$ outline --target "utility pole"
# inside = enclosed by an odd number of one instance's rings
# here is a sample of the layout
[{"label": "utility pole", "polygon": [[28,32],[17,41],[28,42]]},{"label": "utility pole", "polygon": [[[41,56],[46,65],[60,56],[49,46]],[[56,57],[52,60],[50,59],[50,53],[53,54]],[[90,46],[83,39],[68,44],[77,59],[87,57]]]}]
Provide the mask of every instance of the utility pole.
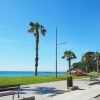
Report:
[{"label": "utility pole", "polygon": [[57,35],[57,26],[56,29],[56,79],[58,75],[58,71],[57,62],[57,56],[58,48],[57,50],[58,45],[60,45],[67,44],[65,42],[58,44]]},{"label": "utility pole", "polygon": [[56,79],[57,77],[57,26],[56,28]]}]

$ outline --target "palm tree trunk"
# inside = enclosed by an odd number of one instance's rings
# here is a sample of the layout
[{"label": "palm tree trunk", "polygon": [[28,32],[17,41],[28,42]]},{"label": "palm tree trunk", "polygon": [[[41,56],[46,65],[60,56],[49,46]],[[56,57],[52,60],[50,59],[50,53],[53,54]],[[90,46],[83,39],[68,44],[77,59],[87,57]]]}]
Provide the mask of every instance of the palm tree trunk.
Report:
[{"label": "palm tree trunk", "polygon": [[88,72],[88,65],[86,65],[86,75]]},{"label": "palm tree trunk", "polygon": [[38,58],[39,60],[38,55],[38,50],[39,38],[39,33],[37,29],[36,32],[36,52],[35,65],[35,76],[37,76],[38,68]]},{"label": "palm tree trunk", "polygon": [[71,75],[71,69],[70,71],[71,67],[71,60],[69,60],[69,75]]}]

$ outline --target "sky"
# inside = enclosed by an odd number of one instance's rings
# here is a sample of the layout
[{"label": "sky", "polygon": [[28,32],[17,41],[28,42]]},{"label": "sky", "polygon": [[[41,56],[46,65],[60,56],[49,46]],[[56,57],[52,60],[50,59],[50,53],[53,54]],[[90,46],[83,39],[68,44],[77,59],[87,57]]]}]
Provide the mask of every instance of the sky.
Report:
[{"label": "sky", "polygon": [[62,57],[65,50],[70,50],[70,49],[76,54],[77,58],[77,59],[73,60],[72,63],[81,61],[81,55],[88,51],[99,51],[100,49],[99,45],[100,41],[100,0],[8,0],[0,0],[0,53],[0,71],[34,71],[35,57],[35,37],[31,34],[29,34],[27,30],[30,28],[29,23],[30,21],[34,22],[38,22],[44,26],[47,31],[45,37],[41,36],[41,34],[40,33],[39,54],[39,63],[38,70],[41,71],[55,71],[55,59],[56,55],[55,52],[56,48],[55,43],[56,35],[56,26],[58,30],[58,44],[61,43],[66,42],[66,44],[56,46],[58,47],[58,71],[65,71],[68,69],[68,65],[66,60],[61,58]]}]

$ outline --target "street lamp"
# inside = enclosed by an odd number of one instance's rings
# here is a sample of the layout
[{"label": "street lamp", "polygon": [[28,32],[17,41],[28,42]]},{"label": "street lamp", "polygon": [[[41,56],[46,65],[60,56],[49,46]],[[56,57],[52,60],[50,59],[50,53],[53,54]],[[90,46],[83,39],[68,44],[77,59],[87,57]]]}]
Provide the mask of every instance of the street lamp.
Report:
[{"label": "street lamp", "polygon": [[56,29],[56,79],[57,77],[57,47],[58,45],[67,44],[65,42],[63,43],[58,44],[57,41],[57,26]]}]

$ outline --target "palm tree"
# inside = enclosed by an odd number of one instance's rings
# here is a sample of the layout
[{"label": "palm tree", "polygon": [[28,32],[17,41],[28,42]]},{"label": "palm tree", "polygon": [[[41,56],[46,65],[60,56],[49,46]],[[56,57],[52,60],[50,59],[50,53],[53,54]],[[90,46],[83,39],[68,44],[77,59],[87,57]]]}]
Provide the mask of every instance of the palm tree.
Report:
[{"label": "palm tree", "polygon": [[85,64],[86,66],[86,73],[88,73],[88,69],[89,67],[93,62],[95,58],[95,52],[86,52],[82,57],[82,58],[81,62]]},{"label": "palm tree", "polygon": [[69,73],[71,76],[71,69],[70,71],[71,67],[71,60],[76,58],[76,57],[75,53],[70,50],[66,50],[64,53],[64,56],[61,58],[66,58],[67,62],[68,60],[69,69]]},{"label": "palm tree", "polygon": [[29,28],[28,32],[33,34],[35,36],[36,42],[36,52],[35,65],[35,76],[37,76],[38,63],[39,57],[38,58],[38,53],[39,39],[39,33],[40,33],[44,36],[45,36],[46,30],[44,27],[45,26],[40,25],[37,21],[36,23],[31,22],[29,23],[30,29]]}]

